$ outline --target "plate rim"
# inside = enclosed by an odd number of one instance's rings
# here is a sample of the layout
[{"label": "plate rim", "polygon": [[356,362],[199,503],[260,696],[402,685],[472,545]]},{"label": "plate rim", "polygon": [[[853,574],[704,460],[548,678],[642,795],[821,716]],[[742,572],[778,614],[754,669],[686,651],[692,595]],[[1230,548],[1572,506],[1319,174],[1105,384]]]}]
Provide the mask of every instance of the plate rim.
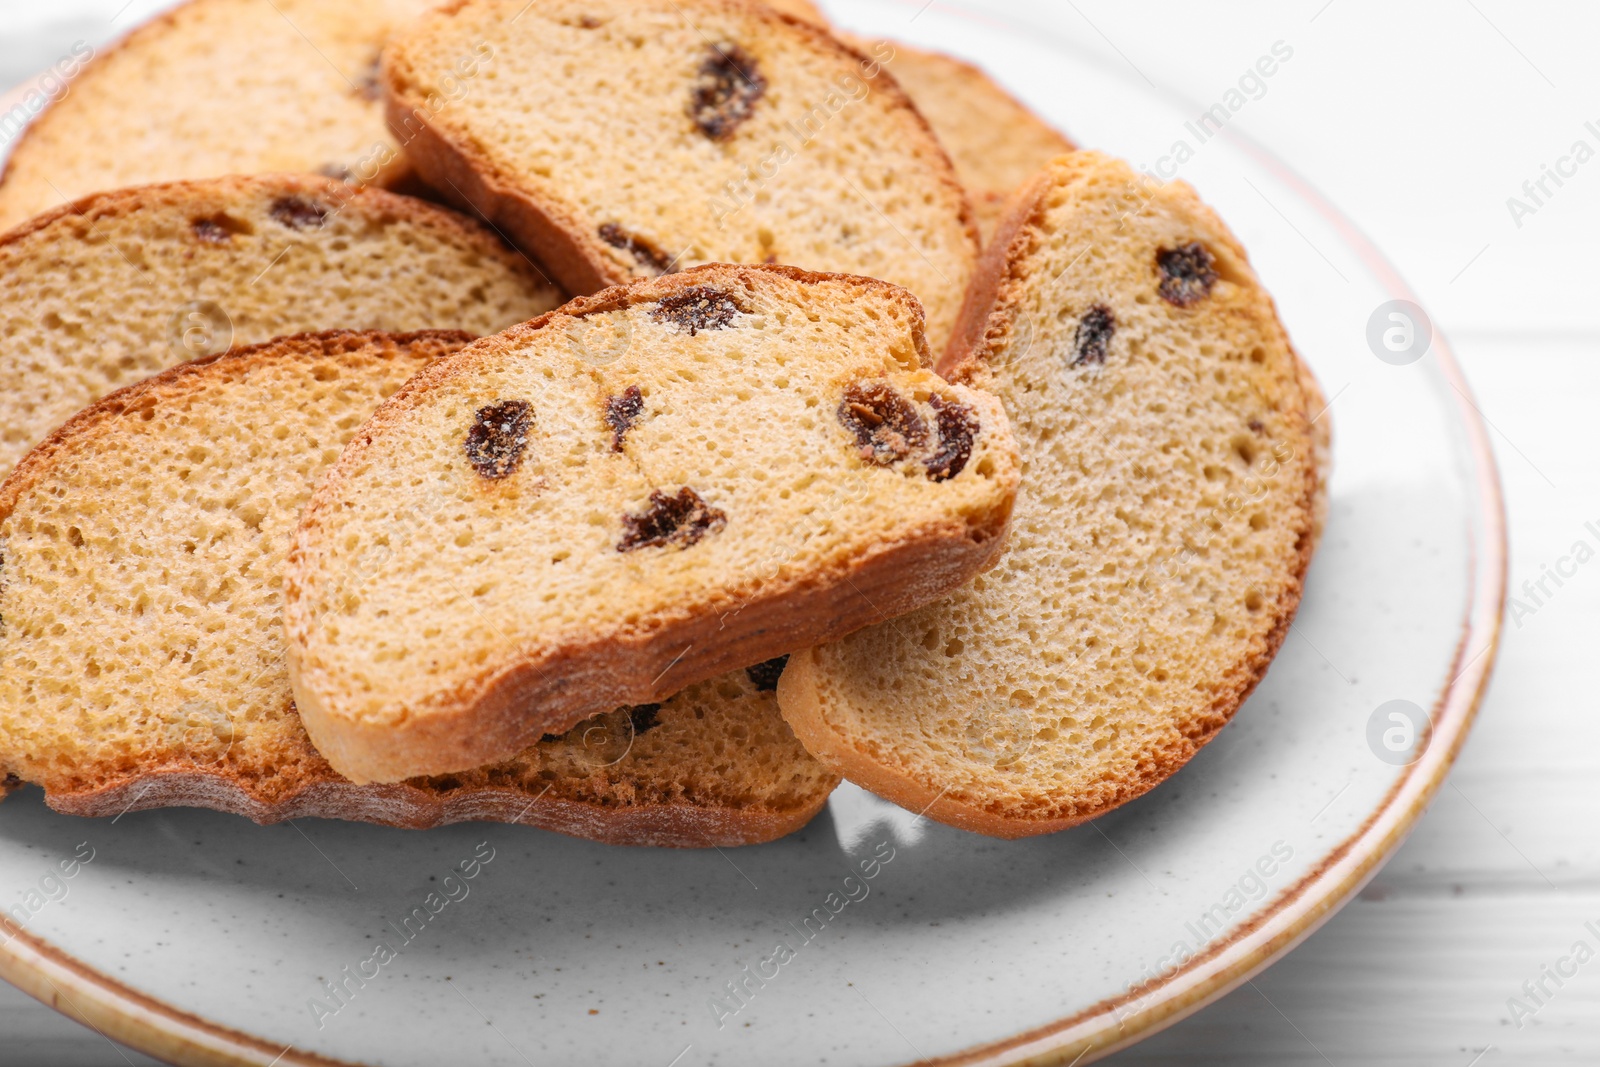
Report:
[{"label": "plate rim", "polygon": [[[1357,830],[1326,853],[1319,866],[1282,894],[1258,917],[1168,975],[1021,1034],[923,1062],[929,1067],[1060,1067],[1091,1063],[1135,1044],[1197,1012],[1242,985],[1294,949],[1330,919],[1374,877],[1414,829],[1444,783],[1475,720],[1498,657],[1508,579],[1508,524],[1500,478],[1486,424],[1447,338],[1435,328],[1433,350],[1441,373],[1452,389],[1471,458],[1479,512],[1469,522],[1469,531],[1483,534],[1483,544],[1469,537],[1468,600],[1450,678],[1435,700],[1428,746]],[[176,1008],[90,966],[0,914],[0,979],[108,1039],[189,1067],[361,1067],[358,1061],[333,1059],[267,1041]],[[1229,127],[1225,135],[1330,223],[1393,298],[1422,302],[1376,245],[1317,188],[1253,139]],[[22,99],[31,81],[0,94],[0,112]],[[972,18],[972,12],[940,4],[941,9]],[[1132,1001],[1146,1002],[1127,1015],[1121,1010]]]}]

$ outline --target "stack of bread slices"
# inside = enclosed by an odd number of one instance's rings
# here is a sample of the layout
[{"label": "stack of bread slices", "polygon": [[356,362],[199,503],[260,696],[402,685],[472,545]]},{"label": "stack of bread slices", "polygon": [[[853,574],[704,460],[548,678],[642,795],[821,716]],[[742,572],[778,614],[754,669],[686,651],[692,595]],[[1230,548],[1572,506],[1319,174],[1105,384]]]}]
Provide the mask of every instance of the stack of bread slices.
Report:
[{"label": "stack of bread slices", "polygon": [[313,815],[419,828],[473,818],[517,822],[612,843],[700,847],[765,842],[804,826],[843,778],[949,825],[1007,838],[1060,830],[1141,795],[1175,771],[1227,722],[1265,672],[1294,615],[1323,514],[1324,406],[1237,241],[1185,184],[1158,185],[1111,157],[1079,150],[975,68],[951,58],[839,31],[803,0],[458,0],[431,11],[412,0],[190,0],[94,60],[16,144],[0,191],[0,603],[0,795],[36,783],[56,810],[93,817],[170,804],[221,808],[263,822]]}]

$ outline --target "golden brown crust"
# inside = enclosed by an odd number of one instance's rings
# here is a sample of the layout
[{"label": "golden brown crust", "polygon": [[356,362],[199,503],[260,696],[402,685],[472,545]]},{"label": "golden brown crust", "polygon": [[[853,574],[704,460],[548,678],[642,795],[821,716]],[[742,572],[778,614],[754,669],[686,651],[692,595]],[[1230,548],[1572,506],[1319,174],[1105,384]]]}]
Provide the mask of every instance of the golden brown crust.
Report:
[{"label": "golden brown crust", "polygon": [[[1147,750],[1134,772],[1121,780],[1098,783],[1093,803],[1069,812],[1017,816],[1015,809],[971,803],[948,796],[945,788],[887,765],[861,749],[829,725],[820,696],[826,687],[816,648],[792,657],[778,688],[784,716],[804,746],[829,769],[897,804],[959,828],[1002,838],[1018,838],[1056,832],[1092,819],[1150,791],[1181,768],[1226,725],[1262,679],[1289,632],[1300,603],[1306,575],[1320,535],[1320,515],[1324,510],[1328,435],[1311,427],[1310,399],[1321,395],[1309,368],[1292,349],[1268,297],[1271,325],[1293,362],[1294,382],[1300,393],[1289,407],[1304,427],[1314,461],[1307,463],[1298,507],[1308,520],[1298,536],[1287,579],[1276,601],[1269,629],[1252,641],[1244,656],[1218,679],[1210,706],[1187,721],[1175,722],[1165,742]],[[1027,283],[1022,266],[1033,246],[1036,224],[1046,211],[1046,197],[1054,182],[1055,164],[1013,193],[993,240],[980,261],[950,343],[936,369],[951,382],[972,382],[1014,324],[1003,309],[1017,302],[1008,298]],[[1195,198],[1193,207],[1240,261],[1249,262],[1243,249],[1214,212]]]},{"label": "golden brown crust", "polygon": [[[117,54],[135,47],[147,38],[166,32],[187,10],[209,0],[183,0],[183,2],[133,28],[111,44],[100,50],[79,73],[77,77],[91,76],[96,70],[104,67]],[[45,107],[29,121],[7,155],[5,166],[0,172],[0,190],[4,189],[6,183],[16,168],[19,160],[31,154],[33,142],[64,96]]]},{"label": "golden brown crust", "polygon": [[[313,548],[323,539],[323,519],[349,491],[340,472],[357,469],[382,432],[400,425],[442,383],[468,372],[477,360],[492,360],[557,321],[647,302],[710,279],[742,280],[767,273],[805,283],[840,279],[906,304],[922,366],[931,362],[915,297],[881,280],[811,272],[783,265],[737,266],[714,264],[602,291],[491,338],[422,371],[383,405],[357,435],[305,509],[285,573],[290,675],[303,718],[317,748],[353,780],[395,781],[427,767],[429,773],[448,773],[503,758],[541,735],[565,730],[599,708],[656,701],[688,684],[838,637],[913,609],[953,590],[999,561],[1014,494],[990,515],[951,517],[856,557],[838,572],[814,572],[762,588],[728,587],[717,605],[677,611],[605,640],[530,649],[431,700],[425,714],[412,714],[401,722],[368,723],[333,713],[303,679],[296,607],[311,580]],[[739,626],[726,625],[728,610],[737,610]],[[997,422],[1005,420],[996,401]]]},{"label": "golden brown crust", "polygon": [[410,829],[425,829],[472,820],[525,825],[614,845],[690,848],[730,847],[774,841],[803,827],[825,806],[830,791],[822,790],[804,806],[784,811],[758,807],[723,807],[685,802],[607,806],[545,795],[528,790],[499,787],[440,790],[409,783],[358,786],[328,770],[287,796],[261,797],[243,780],[220,774],[153,768],[97,788],[45,794],[49,807],[69,815],[101,817],[170,806],[200,807],[244,816],[261,825],[301,818],[332,818]]},{"label": "golden brown crust", "polygon": [[[863,56],[871,50],[890,69],[899,71],[895,81],[912,99],[952,161],[958,179],[964,184],[985,248],[1015,191],[1056,155],[1076,150],[1075,144],[1001,86],[978,65],[943,53],[849,33],[838,33],[840,40]],[[892,49],[892,57],[883,57],[882,48]]]},{"label": "golden brown crust", "polygon": [[[516,244],[547,265],[552,275],[568,292],[583,294],[634,280],[616,262],[585,220],[578,219],[565,204],[541,200],[518,186],[513,176],[504,174],[466,138],[452,138],[439,128],[424,101],[406,94],[389,62],[383,64],[385,119],[419,174],[453,204],[479,215],[505,230]],[[879,68],[876,88],[915,117],[946,165],[942,178],[961,195],[961,221],[975,247],[981,240],[976,214],[966,191],[955,177],[953,163],[924,117],[887,69]],[[794,26],[821,44],[864,64],[872,61],[850,43],[833,36],[822,24],[789,12],[744,0],[707,0],[730,10],[756,11],[758,17]],[[436,7],[434,14],[455,14],[472,0],[454,0]]]},{"label": "golden brown crust", "polygon": [[0,523],[9,518],[20,496],[48,471],[52,457],[74,439],[94,432],[101,426],[115,420],[150,394],[164,395],[205,368],[224,363],[246,370],[249,366],[323,353],[337,346],[353,350],[377,344],[399,346],[438,345],[443,353],[476,340],[472,334],[454,330],[428,330],[399,334],[370,331],[337,330],[286,337],[185,362],[109,394],[73,416],[31,450],[0,485]]},{"label": "golden brown crust", "polygon": [[583,294],[629,280],[617,274],[603,253],[592,253],[599,243],[577,237],[588,229],[563,213],[560,205],[544,204],[526,195],[479,155],[446,139],[430,121],[407,130],[405,120],[419,108],[386,92],[386,115],[393,133],[404,142],[404,151],[421,177],[449,203],[486,220],[509,235],[513,242],[540,262],[567,292]]},{"label": "golden brown crust", "polygon": [[[41,778],[49,806],[67,814],[111,817],[127,811],[172,806],[195,806],[239,814],[263,824],[303,817],[339,818],[416,829],[474,820],[520,823],[613,844],[682,847],[734,846],[773,840],[804,826],[826,802],[836,780],[823,778],[791,805],[709,799],[631,799],[590,779],[548,780],[518,767],[478,768],[456,780],[418,780],[384,786],[359,786],[338,775],[296,730],[275,751],[269,767],[221,764],[215,769],[199,766],[182,752],[132,771],[105,767],[75,768],[71,777]],[[403,349],[443,356],[474,340],[464,332],[435,330],[401,334],[343,331],[298,335],[181,364],[103,398],[56,430],[26,457],[0,489],[0,524],[10,517],[19,499],[53,471],[58,453],[83,444],[83,438],[115,432],[115,423],[147,405],[186,397],[199,377],[213,376],[221,364],[240,377],[265,364],[338,353],[398,352]],[[575,742],[552,738],[539,746],[545,757],[558,757]],[[0,766],[0,799],[25,784]]]},{"label": "golden brown crust", "polygon": [[1005,284],[1016,282],[1014,265],[1020,261],[1027,246],[1029,228],[1044,211],[1044,195],[1051,182],[1050,174],[1045,170],[1012,193],[992,239],[980,258],[977,269],[970,283],[949,344],[935,366],[938,373],[952,381],[964,380],[972,373],[967,364],[986,348],[997,324],[990,323]]},{"label": "golden brown crust", "polygon": [[811,0],[757,0],[781,14],[804,21],[828,30],[830,25],[825,15]]},{"label": "golden brown crust", "polygon": [[448,230],[466,241],[479,244],[485,253],[505,261],[508,267],[520,272],[531,268],[547,281],[535,265],[506,247],[499,238],[479,222],[435,203],[373,187],[361,187],[317,175],[287,173],[184,180],[148,184],[92,193],[32,217],[0,235],[0,251],[50,227],[67,217],[86,216],[97,219],[156,205],[184,205],[199,197],[224,198],[230,193],[243,195],[267,185],[277,190],[320,197],[345,209],[354,207],[371,215],[387,215],[425,229]]},{"label": "golden brown crust", "polygon": [[[897,616],[938,598],[998,562],[1004,543],[999,529],[976,541],[965,526],[953,522],[858,558],[845,572],[815,575],[761,595],[730,593],[726,603],[737,608],[739,626],[728,627],[724,612],[676,613],[649,629],[602,643],[570,644],[482,675],[431,702],[428,713],[397,724],[351,721],[320,708],[311,689],[300,682],[295,654],[290,654],[291,674],[304,719],[316,745],[334,764],[349,764],[374,781],[404,777],[422,760],[444,772],[474,768],[525,746],[542,735],[566,729],[594,712],[595,706],[656,702],[689,684],[785,654],[785,650],[836,638]],[[619,660],[631,665],[626,674],[618,669]]]},{"label": "golden brown crust", "polygon": [[[123,53],[133,51],[161,37],[181,24],[194,10],[208,5],[219,4],[223,0],[182,0],[184,1],[136,26],[112,43],[97,51],[77,74],[75,80],[99,77]],[[64,93],[45,107],[29,121],[7,154],[4,167],[0,171],[0,216],[7,214],[5,188],[20,163],[26,161],[34,152],[37,139],[60,112],[57,106],[69,96]],[[352,184],[352,188],[375,188],[415,195],[419,184],[415,169],[404,153],[393,153],[393,157],[379,167],[371,180],[360,185]]]}]

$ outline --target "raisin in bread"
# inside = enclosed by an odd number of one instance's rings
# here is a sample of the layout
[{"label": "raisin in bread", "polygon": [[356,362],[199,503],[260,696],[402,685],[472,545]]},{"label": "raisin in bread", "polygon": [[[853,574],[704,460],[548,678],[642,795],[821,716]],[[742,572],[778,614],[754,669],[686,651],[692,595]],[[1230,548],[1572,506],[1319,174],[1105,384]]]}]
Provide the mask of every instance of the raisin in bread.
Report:
[{"label": "raisin in bread", "polygon": [[70,422],[27,458],[0,493],[0,780],[39,782],[55,809],[90,816],[172,804],[218,808],[266,822],[301,816],[345,817],[414,828],[469,819],[517,821],[616,843],[687,845],[737,844],[774,838],[800,826],[820,808],[836,781],[802,750],[776,711],[773,668],[706,681],[659,704],[609,712],[498,763],[451,777],[360,787],[338,776],[312,747],[293,707],[283,647],[280,580],[291,534],[315,483],[378,403],[429,362],[468,343],[467,334],[338,334],[298,336],[180,367],[110,396]]},{"label": "raisin in bread", "polygon": [[957,174],[967,189],[984,241],[993,236],[1010,196],[1053,159],[1076,148],[1073,143],[1030,110],[975,65],[953,57],[894,42],[885,49],[866,39],[847,36],[846,41],[865,53],[884,56],[884,64],[919,109],[951,157]]},{"label": "raisin in bread", "polygon": [[771,267],[714,265],[606,291],[479,343],[423,372],[373,416],[307,507],[287,569],[285,618],[296,701],[315,745],[336,769],[359,782],[452,772],[503,757],[600,709],[652,701],[692,683],[903,613],[957,588],[998,556],[1017,481],[1015,448],[999,400],[928,371],[921,309],[910,293],[881,281]]},{"label": "raisin in bread", "polygon": [[93,192],[139,184],[237,174],[303,172],[389,186],[406,184],[410,170],[383,121],[378,82],[379,59],[384,40],[432,6],[429,0],[191,0],[141,26],[85,67],[65,94],[36,118],[15,146],[0,185],[0,228],[8,228],[35,214]]},{"label": "raisin in bread", "polygon": [[482,335],[534,317],[560,304],[561,295],[524,260],[475,222],[427,202],[311,176],[265,176],[176,183],[98,194],[39,217],[0,237],[0,478],[51,429],[111,390],[195,357],[292,333],[331,328],[389,329],[458,328]]},{"label": "raisin in bread", "polygon": [[834,770],[889,799],[953,825],[1007,838],[1052,831],[1086,820],[1146,792],[1179,768],[1226,723],[1266,670],[1295,614],[1314,540],[1318,476],[1302,372],[1272,305],[1233,236],[1186,184],[1152,185],[1119,161],[1086,151],[1061,158],[1025,189],[988,253],[944,369],[953,380],[992,390],[1005,400],[1025,468],[1007,553],[995,569],[937,605],[793,657],[779,685],[780,706],[804,745]]},{"label": "raisin in bread", "polygon": [[[739,0],[476,0],[454,0],[393,39],[383,59],[389,121],[421,175],[443,194],[490,217],[574,294],[707,262],[774,263],[881,278],[914,291],[927,309],[928,331],[936,350],[947,341],[977,256],[977,235],[964,193],[947,157],[925,122],[880,64],[847,49],[821,28]],[[489,73],[446,107],[429,106],[454,83],[452,63],[475,46],[492,50]]]}]

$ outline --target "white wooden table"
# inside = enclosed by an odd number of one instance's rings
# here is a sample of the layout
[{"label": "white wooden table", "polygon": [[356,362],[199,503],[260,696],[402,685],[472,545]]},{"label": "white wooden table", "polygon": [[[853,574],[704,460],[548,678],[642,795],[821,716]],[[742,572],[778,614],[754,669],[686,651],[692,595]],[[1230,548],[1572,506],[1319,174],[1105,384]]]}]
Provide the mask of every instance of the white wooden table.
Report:
[{"label": "white wooden table", "polygon": [[[1495,433],[1512,521],[1512,589],[1532,610],[1509,622],[1493,687],[1451,782],[1405,848],[1365,892],[1289,958],[1207,1010],[1113,1059],[1126,1065],[1431,1065],[1600,1063],[1600,569],[1598,559],[1537,603],[1519,590],[1583,539],[1600,546],[1600,467],[1600,157],[1586,163],[1516,223],[1506,202],[1562,158],[1579,138],[1600,151],[1600,4],[1499,0],[1252,0],[1226,5],[1148,0],[966,0],[1105,43],[1107,53],[1198,100],[1212,100],[1264,48],[1281,38],[1296,48],[1296,62],[1236,120],[1337,202],[1391,256],[1453,344]],[[0,1067],[151,1063],[0,984]],[[50,62],[76,39],[103,39],[122,0],[80,0],[29,9],[19,0],[0,0],[0,73],[8,84]],[[1540,976],[1583,940],[1598,954],[1560,984]],[[832,0],[832,14],[848,22],[848,0]]]}]

